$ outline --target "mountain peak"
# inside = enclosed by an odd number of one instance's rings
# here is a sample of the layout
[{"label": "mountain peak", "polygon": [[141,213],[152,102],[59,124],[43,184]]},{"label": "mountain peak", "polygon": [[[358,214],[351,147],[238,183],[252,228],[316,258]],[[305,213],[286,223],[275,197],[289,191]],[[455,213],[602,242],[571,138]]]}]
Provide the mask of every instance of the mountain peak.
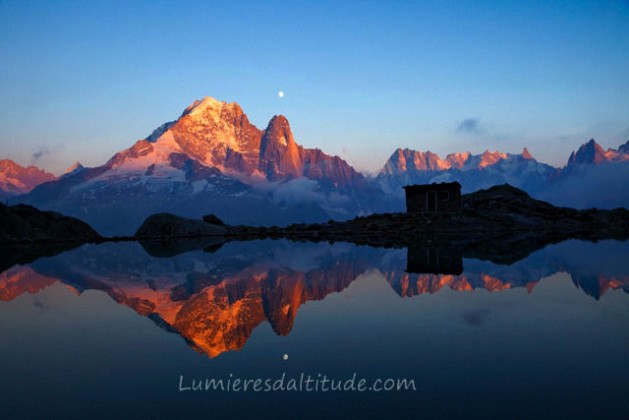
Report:
[{"label": "mountain peak", "polygon": [[215,109],[220,108],[227,103],[224,101],[220,101],[212,97],[206,96],[200,100],[196,100],[183,111],[182,116],[190,114],[194,112],[202,112],[208,109]]},{"label": "mountain peak", "polygon": [[284,115],[278,114],[279,115],[274,115],[269,122],[267,129],[272,126],[274,127],[278,126],[279,127],[286,127],[290,130],[290,125],[288,120]]},{"label": "mountain peak", "polygon": [[70,173],[79,170],[84,169],[84,167],[81,163],[77,161],[72,165],[66,169],[64,173]]},{"label": "mountain peak", "polygon": [[282,115],[275,115],[270,121],[264,133],[262,143],[264,144],[265,140],[273,139],[281,145],[285,147],[295,143],[288,119]]},{"label": "mountain peak", "polygon": [[457,168],[461,168],[470,157],[471,155],[472,154],[468,151],[464,152],[461,152],[451,153],[446,156],[446,160],[450,163],[452,167]]},{"label": "mountain peak", "polygon": [[528,160],[534,159],[532,155],[526,147],[524,147],[522,153],[522,158]]},{"label": "mountain peak", "polygon": [[478,168],[483,168],[488,166],[492,166],[501,160],[507,158],[507,154],[499,151],[491,152],[487,150],[480,155],[480,160],[478,164]]},{"label": "mountain peak", "polygon": [[579,164],[599,164],[608,161],[605,152],[602,148],[594,139],[590,139],[587,143],[581,145],[577,151],[572,153],[569,158],[568,165]]},{"label": "mountain peak", "polygon": [[86,168],[78,161],[66,169],[62,176],[66,176],[73,175],[80,172],[84,170]]},{"label": "mountain peak", "polygon": [[26,170],[30,168],[37,168],[34,166],[22,166],[14,161],[10,159],[3,159],[1,160],[0,161],[0,171],[4,172],[9,171],[22,171]]},{"label": "mountain peak", "polygon": [[45,171],[35,166],[23,167],[10,159],[0,160],[0,193],[4,193],[8,195],[14,195],[27,193],[41,183],[54,180],[56,177],[52,174]]},{"label": "mountain peak", "polygon": [[212,120],[216,122],[227,117],[235,118],[243,115],[244,113],[239,105],[235,102],[228,103],[225,101],[220,101],[211,97],[207,96],[200,100],[196,100],[184,110],[180,118],[180,119],[186,117],[186,116],[206,122]]},{"label": "mountain peak", "polygon": [[135,164],[128,163],[126,167],[143,168],[146,173],[153,173],[148,168],[155,164],[169,162],[169,155],[182,153],[206,166],[213,167],[230,175],[259,178],[261,174],[268,180],[288,180],[301,177],[317,180],[324,180],[341,188],[353,188],[354,183],[362,183],[362,177],[345,161],[337,157],[328,155],[317,149],[308,149],[297,145],[287,118],[283,115],[274,115],[264,130],[260,130],[249,121],[247,116],[236,102],[229,103],[207,96],[190,104],[176,121],[165,123],[152,132],[149,136],[132,147],[117,154],[111,163],[119,163],[126,159],[134,160]]},{"label": "mountain peak", "polygon": [[288,120],[282,115],[275,115],[270,121],[262,136],[260,147],[260,156],[261,168],[269,179],[282,178],[286,177],[293,178],[301,176],[303,172],[302,154],[293,137]]}]

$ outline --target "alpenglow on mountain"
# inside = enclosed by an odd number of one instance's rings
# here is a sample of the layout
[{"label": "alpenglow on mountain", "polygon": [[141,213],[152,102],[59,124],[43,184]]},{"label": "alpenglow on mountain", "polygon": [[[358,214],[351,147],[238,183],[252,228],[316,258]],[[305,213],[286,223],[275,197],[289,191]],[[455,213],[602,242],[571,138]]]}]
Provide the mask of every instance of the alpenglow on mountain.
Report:
[{"label": "alpenglow on mountain", "polygon": [[576,152],[572,152],[568,160],[567,165],[568,167],[581,164],[600,164],[625,162],[629,161],[629,141],[622,145],[617,149],[609,148],[606,152],[594,139],[590,139],[587,143],[583,144]]},{"label": "alpenglow on mountain", "polygon": [[5,159],[0,161],[0,198],[4,198],[27,193],[37,186],[48,181],[54,180],[56,177],[52,174],[33,166],[24,167],[11,160]]},{"label": "alpenglow on mountain", "polygon": [[87,221],[103,235],[131,235],[148,215],[164,212],[195,218],[212,212],[228,224],[278,225],[348,219],[361,214],[404,210],[403,185],[459,181],[465,193],[506,183],[527,191],[531,196],[562,206],[611,208],[629,205],[629,189],[625,186],[629,175],[629,141],[617,149],[604,150],[592,139],[570,155],[565,168],[556,168],[536,160],[526,148],[519,154],[487,151],[477,155],[468,152],[448,154],[444,159],[434,153],[398,148],[391,156],[375,179],[364,177],[338,156],[331,156],[318,149],[304,148],[297,143],[286,118],[280,115],[273,117],[263,131],[253,125],[238,104],[223,102],[207,97],[188,106],[177,120],[163,124],[148,136],[116,154],[103,165],[89,169],[77,163],[58,178],[43,172],[36,183],[27,185],[13,177],[2,187],[12,195],[26,193],[35,185],[42,183],[27,194],[10,199],[33,205],[43,210],[53,210]]},{"label": "alpenglow on mountain", "polygon": [[228,223],[265,224],[284,224],[296,221],[306,222],[321,221],[331,218],[350,218],[363,210],[360,203],[368,201],[363,195],[370,189],[365,178],[340,157],[327,155],[320,150],[304,148],[296,143],[287,120],[284,116],[274,116],[264,131],[252,125],[238,104],[221,102],[211,98],[205,98],[187,107],[178,119],[161,126],[145,139],[137,141],[133,146],[116,154],[102,166],[87,169],[79,165],[56,181],[41,185],[25,197],[23,201],[41,208],[54,210],[83,219],[104,234],[131,234],[148,215],[159,212],[169,212],[193,218],[213,212]]},{"label": "alpenglow on mountain", "polygon": [[479,155],[473,155],[469,152],[448,154],[444,159],[429,151],[423,152],[406,149],[397,149],[389,159],[378,176],[378,181],[384,191],[396,195],[402,195],[404,185],[457,181],[461,183],[464,193],[470,192],[505,182],[528,191],[541,188],[556,171],[552,166],[536,161],[525,147],[522,154],[514,154],[486,151]]},{"label": "alpenglow on mountain", "polygon": [[365,179],[343,160],[336,156],[332,157],[317,149],[306,149],[296,143],[287,120],[284,116],[278,115],[272,118],[265,130],[260,130],[252,124],[237,103],[220,102],[212,98],[207,97],[200,101],[196,101],[186,109],[178,120],[164,125],[151,134],[147,139],[136,144],[138,148],[148,147],[147,143],[156,144],[163,143],[173,145],[173,149],[183,153],[203,164],[216,168],[226,173],[235,173],[248,176],[265,178],[270,181],[292,179],[302,177],[329,182],[341,190],[363,183]]},{"label": "alpenglow on mountain", "polygon": [[583,208],[595,207],[604,208],[629,207],[629,141],[615,149],[609,147],[606,151],[592,138],[577,150],[572,152],[565,167],[561,171],[558,177],[538,193],[539,198],[549,201],[556,205]]},{"label": "alpenglow on mountain", "polygon": [[377,177],[377,181],[384,192],[401,200],[403,196],[402,187],[406,185],[457,181],[461,183],[463,192],[466,193],[500,184],[506,183],[524,190],[534,197],[547,201],[555,205],[582,208],[594,207],[603,208],[629,207],[629,189],[626,185],[629,178],[629,141],[616,149],[603,150],[601,146],[592,139],[571,154],[564,168],[556,168],[536,160],[526,148],[519,154],[486,151],[478,156],[468,152],[450,154],[443,158],[429,151],[424,152],[407,149],[397,149],[388,160]]}]

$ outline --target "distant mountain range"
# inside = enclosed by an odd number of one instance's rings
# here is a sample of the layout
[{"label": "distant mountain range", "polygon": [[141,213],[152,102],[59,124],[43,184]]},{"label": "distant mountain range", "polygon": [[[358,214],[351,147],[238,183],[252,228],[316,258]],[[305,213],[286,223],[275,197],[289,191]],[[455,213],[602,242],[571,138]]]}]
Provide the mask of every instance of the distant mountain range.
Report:
[{"label": "distant mountain range", "polygon": [[376,178],[365,177],[338,156],[331,156],[318,149],[307,149],[296,143],[287,118],[274,116],[265,129],[261,130],[251,124],[238,104],[205,98],[188,106],[177,120],[165,123],[129,148],[119,152],[101,166],[86,169],[78,162],[58,178],[33,166],[24,168],[8,160],[0,161],[0,198],[12,197],[10,203],[23,202],[45,210],[53,210],[85,220],[104,235],[125,235],[133,233],[148,215],[158,212],[168,212],[195,218],[212,212],[230,224],[266,225],[348,219],[357,215],[387,211],[401,211],[404,207],[402,185],[458,180],[465,193],[497,184],[507,183],[523,189],[533,196],[560,205],[609,208],[629,205],[629,190],[625,185],[629,175],[629,141],[617,149],[603,150],[593,139],[571,154],[566,166],[561,169],[536,161],[526,149],[520,154],[487,151],[479,155],[468,153],[454,153],[442,158],[433,153],[402,149],[395,150]]},{"label": "distant mountain range", "polygon": [[559,171],[552,166],[536,161],[525,148],[521,154],[513,154],[487,151],[479,155],[473,155],[469,152],[451,154],[442,159],[437,155],[431,152],[423,152],[406,149],[398,149],[389,159],[380,173],[377,179],[383,190],[391,194],[402,196],[403,192],[402,187],[411,184],[416,184],[457,181],[461,183],[463,192],[470,192],[498,184],[507,183],[530,192],[543,186]]},{"label": "distant mountain range", "polygon": [[52,174],[33,166],[23,167],[9,159],[0,160],[0,198],[23,194],[27,193],[37,186],[45,182],[54,180],[57,178]]},{"label": "distant mountain range", "polygon": [[145,139],[138,141],[131,147],[118,153],[103,165],[93,168],[77,167],[55,181],[42,184],[19,200],[40,208],[54,210],[86,220],[99,231],[112,235],[133,233],[148,215],[158,212],[169,212],[193,218],[213,212],[228,223],[263,224],[283,224],[297,220],[308,222],[326,220],[330,218],[350,218],[361,212],[371,211],[366,207],[378,194],[378,190],[341,158],[325,154],[321,150],[304,148],[296,143],[286,117],[276,115],[264,130],[260,130],[250,123],[238,104],[221,102],[211,98],[206,98],[187,107],[179,119],[161,126]]},{"label": "distant mountain range", "polygon": [[507,183],[524,190],[536,198],[543,199],[553,204],[580,208],[593,207],[606,208],[629,207],[629,189],[625,186],[629,177],[629,141],[618,148],[605,151],[592,139],[577,150],[572,152],[564,168],[556,168],[536,160],[526,148],[519,154],[486,151],[479,155],[473,155],[468,152],[450,154],[444,159],[433,153],[401,149],[395,151],[377,177],[377,182],[386,193],[402,197],[404,185],[452,181],[460,182],[464,193],[486,188],[498,184]]}]

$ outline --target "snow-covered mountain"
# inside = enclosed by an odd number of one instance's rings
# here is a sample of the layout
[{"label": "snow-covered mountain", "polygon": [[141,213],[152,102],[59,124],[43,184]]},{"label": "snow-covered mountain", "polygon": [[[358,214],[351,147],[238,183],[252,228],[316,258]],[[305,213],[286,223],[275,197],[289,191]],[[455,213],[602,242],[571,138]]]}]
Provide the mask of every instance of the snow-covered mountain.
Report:
[{"label": "snow-covered mountain", "polygon": [[116,154],[101,166],[86,168],[77,162],[58,178],[34,168],[28,168],[36,181],[17,183],[10,166],[0,163],[0,182],[11,178],[12,194],[26,193],[36,185],[43,183],[18,200],[45,210],[53,210],[85,220],[104,235],[131,235],[148,215],[168,211],[188,218],[214,213],[229,224],[279,225],[297,222],[318,222],[330,219],[347,219],[365,213],[404,210],[403,185],[456,181],[462,184],[464,193],[505,183],[521,188],[534,197],[565,206],[611,208],[621,206],[629,207],[629,192],[625,184],[629,176],[629,141],[617,149],[603,150],[593,139],[573,152],[564,168],[556,168],[536,160],[526,148],[519,154],[486,151],[482,154],[452,153],[443,158],[432,152],[396,149],[376,178],[366,178],[338,156],[331,156],[318,149],[306,149],[296,142],[287,119],[280,115],[273,117],[263,131],[253,125],[237,103],[228,103],[207,97],[188,106],[178,119],[161,125],[148,136]]},{"label": "snow-covered mountain", "polygon": [[345,191],[365,182],[364,177],[338,156],[330,156],[317,149],[306,149],[296,143],[287,120],[284,116],[278,115],[272,118],[265,130],[261,130],[250,123],[246,115],[237,103],[226,103],[207,97],[200,101],[196,101],[185,109],[179,120],[164,124],[143,141],[138,143],[163,144],[205,165],[219,169],[224,173],[244,177],[263,178],[271,181],[296,179],[302,177],[314,180],[330,182],[333,186],[341,191]]},{"label": "snow-covered mountain", "polygon": [[448,154],[444,159],[432,152],[424,152],[407,149],[398,149],[393,153],[376,178],[382,189],[401,205],[404,185],[457,181],[461,184],[464,193],[499,184],[508,183],[524,190],[534,197],[545,200],[557,205],[581,208],[595,207],[604,208],[629,207],[629,189],[626,184],[629,177],[629,141],[617,149],[610,148],[606,151],[592,139],[577,150],[572,152],[564,168],[556,168],[537,161],[526,148],[519,154],[486,151],[478,155],[473,155],[469,152]]},{"label": "snow-covered mountain", "polygon": [[609,148],[606,152],[593,138],[576,150],[572,152],[565,166],[555,178],[542,190],[538,192],[538,197],[557,205],[581,208],[588,208],[592,207],[603,208],[629,207],[629,141],[622,145],[617,149]]},{"label": "snow-covered mountain", "polygon": [[427,183],[456,181],[460,182],[464,193],[469,192],[499,184],[507,183],[526,190],[541,188],[557,170],[551,166],[537,161],[531,155],[525,147],[521,154],[514,154],[487,151],[478,155],[473,155],[469,152],[448,154],[444,159],[429,151],[422,152],[405,149],[397,149],[389,159],[377,177],[377,181],[385,192],[395,195],[402,196],[403,192],[402,187],[406,185]]},{"label": "snow-covered mountain", "polygon": [[33,166],[24,167],[11,160],[0,160],[0,198],[28,193],[35,187],[41,183],[54,180],[56,177],[52,174]]},{"label": "snow-covered mountain", "polygon": [[24,197],[22,201],[40,208],[54,210],[83,219],[104,234],[128,235],[133,233],[146,216],[158,212],[170,212],[193,218],[213,212],[228,223],[265,224],[284,224],[297,221],[304,222],[322,221],[331,218],[349,218],[361,211],[360,202],[368,201],[364,194],[370,188],[365,178],[339,157],[328,155],[317,149],[306,149],[296,143],[286,117],[274,116],[265,130],[260,130],[250,123],[238,104],[221,102],[211,98],[205,98],[187,107],[179,119],[161,126],[145,139],[137,141],[133,146],[116,154],[105,164],[94,168],[74,167],[56,181],[42,185]]},{"label": "snow-covered mountain", "polygon": [[567,168],[585,164],[592,164],[596,165],[608,163],[619,163],[629,161],[629,141],[622,145],[617,149],[608,148],[606,152],[594,139],[590,139],[587,143],[581,145],[577,152],[573,151],[570,156],[567,163]]}]

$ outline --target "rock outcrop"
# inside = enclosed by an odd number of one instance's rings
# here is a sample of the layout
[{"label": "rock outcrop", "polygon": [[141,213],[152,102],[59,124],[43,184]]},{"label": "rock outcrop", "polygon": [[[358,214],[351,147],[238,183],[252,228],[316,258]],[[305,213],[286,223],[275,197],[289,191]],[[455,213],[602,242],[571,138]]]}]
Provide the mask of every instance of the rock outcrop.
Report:
[{"label": "rock outcrop", "polygon": [[0,160],[0,197],[17,195],[27,193],[37,186],[45,182],[52,181],[56,179],[55,175],[33,166],[24,167],[8,159]]},{"label": "rock outcrop", "polygon": [[78,242],[102,240],[101,236],[86,223],[78,219],[49,211],[42,211],[27,205],[21,205],[7,206],[0,204],[0,240],[8,242],[66,241],[73,241]]},{"label": "rock outcrop", "polygon": [[227,228],[223,225],[216,223],[209,223],[205,221],[186,218],[167,213],[160,213],[148,217],[136,232],[135,238],[166,238],[189,237],[212,236],[219,236],[227,233]]},{"label": "rock outcrop", "polygon": [[[537,249],[548,244],[571,238],[598,239],[629,239],[629,210],[622,208],[611,210],[588,209],[582,210],[554,206],[546,202],[534,199],[520,189],[504,184],[462,196],[463,208],[461,212],[405,213],[389,213],[360,217],[344,222],[331,221],[321,224],[295,224],[285,227],[257,228],[241,226],[230,228],[230,234],[248,237],[285,237],[291,239],[342,241],[375,246],[391,246],[395,247],[412,246],[420,238],[434,237],[459,246],[473,245],[477,250],[484,242],[489,248],[483,252],[492,252],[492,244],[499,243],[503,246],[513,245],[529,249]],[[495,253],[500,254],[500,250],[496,248]]]}]

